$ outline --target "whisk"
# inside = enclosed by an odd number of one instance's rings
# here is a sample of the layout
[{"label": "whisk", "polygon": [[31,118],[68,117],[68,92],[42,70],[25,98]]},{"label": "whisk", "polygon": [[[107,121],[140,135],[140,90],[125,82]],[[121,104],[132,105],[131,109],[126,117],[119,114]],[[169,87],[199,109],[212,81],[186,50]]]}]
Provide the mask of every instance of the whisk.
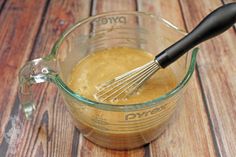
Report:
[{"label": "whisk", "polygon": [[136,92],[145,82],[148,79],[158,70],[166,67],[175,61],[185,53],[192,48],[200,43],[216,36],[222,33],[232,26],[236,21],[236,3],[230,3],[220,7],[212,12],[208,15],[187,35],[166,49],[156,56],[154,60],[142,66],[121,75],[109,81],[103,83],[97,86],[97,93],[94,94],[95,98],[100,101],[105,102],[113,101],[126,98]]}]

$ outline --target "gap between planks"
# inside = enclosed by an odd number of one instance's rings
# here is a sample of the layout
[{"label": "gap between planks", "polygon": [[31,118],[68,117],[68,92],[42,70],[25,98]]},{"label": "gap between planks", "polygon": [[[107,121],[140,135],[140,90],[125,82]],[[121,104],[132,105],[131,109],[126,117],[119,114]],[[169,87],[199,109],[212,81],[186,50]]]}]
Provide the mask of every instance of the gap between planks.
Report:
[{"label": "gap between planks", "polygon": [[[210,128],[212,138],[215,150],[216,156],[218,157],[220,156],[220,152],[219,148],[217,144],[215,133],[213,129],[213,124],[210,116],[208,107],[207,105],[205,93],[202,86],[203,86],[201,78],[199,72],[198,68],[198,64],[196,62],[195,71],[197,75],[196,74],[197,78],[196,76],[198,83],[199,87],[200,87],[201,95],[204,105],[208,120],[208,121]],[[188,32],[190,31],[187,26],[186,20],[187,21],[184,15],[183,4],[182,5],[181,0],[178,0],[179,2],[181,12],[184,23],[185,30]]]},{"label": "gap between planks", "polygon": [[0,14],[3,9],[5,5],[7,0],[2,0],[0,3]]},{"label": "gap between planks", "polygon": [[[221,118],[213,114],[221,109],[215,109],[211,107],[217,104],[211,104],[210,100],[211,96],[211,95],[209,96],[208,90],[212,90],[213,88],[206,86],[206,81],[205,83],[204,81],[205,78],[206,77],[210,77],[211,76],[207,76],[203,69],[201,72],[203,73],[203,74],[201,74],[199,69],[199,63],[198,66],[197,67],[198,81],[201,86],[202,95],[204,102],[205,108],[210,124],[212,134],[214,142],[214,146],[217,151],[216,154],[218,156],[222,156],[227,155],[227,156],[234,152],[234,150],[232,147],[233,140],[229,140],[230,138],[228,134],[224,134],[227,132],[221,130],[230,129],[234,128],[232,127],[234,126],[227,126],[226,128],[222,128],[221,123],[225,123],[223,118],[221,122]],[[227,0],[223,1],[221,0],[218,1],[216,0],[212,2],[215,7],[219,5],[219,6],[224,4],[222,3],[236,2],[236,1],[231,1]],[[218,45],[212,45],[213,44],[217,41],[217,39],[213,40],[212,39],[212,44],[209,43],[209,49],[211,49],[210,44],[215,48]],[[199,60],[198,63],[200,62],[202,66],[204,62],[208,60],[203,58],[202,58],[202,60]],[[215,107],[217,108],[222,107],[223,104],[219,104]],[[203,3],[210,8],[209,4],[212,4],[210,3]],[[222,139],[224,140],[225,144],[224,146],[222,143]],[[191,24],[191,21],[189,26],[193,25],[193,21]],[[217,101],[216,99],[213,99],[213,102]],[[226,111],[224,110],[225,116],[227,111],[226,109]],[[225,37],[227,37],[227,33],[226,31]],[[218,40],[223,37],[222,36],[218,38]],[[233,32],[235,33],[235,26]],[[214,98],[214,94],[212,94],[212,97]],[[203,50],[206,50],[204,46]],[[229,49],[228,51],[232,51],[232,48],[231,50]],[[199,2],[200,4],[204,2]],[[213,9],[215,8],[211,8],[211,10]],[[226,101],[228,100],[226,97]],[[204,77],[204,73],[205,74],[205,77]],[[197,7],[199,6],[194,6]],[[206,14],[207,10],[205,13]],[[229,118],[231,117],[226,117]]]}]

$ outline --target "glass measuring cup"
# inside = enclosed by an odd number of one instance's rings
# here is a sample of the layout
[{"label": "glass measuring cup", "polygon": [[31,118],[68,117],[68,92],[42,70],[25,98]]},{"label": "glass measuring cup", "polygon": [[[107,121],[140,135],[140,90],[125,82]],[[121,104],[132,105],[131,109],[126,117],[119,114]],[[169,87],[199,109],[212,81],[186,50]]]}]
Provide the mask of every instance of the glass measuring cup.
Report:
[{"label": "glass measuring cup", "polygon": [[79,129],[84,136],[93,142],[101,146],[114,149],[130,149],[138,147],[150,142],[156,138],[162,133],[175,111],[187,86],[186,86],[193,73],[198,49],[195,49],[182,57],[170,66],[176,77],[178,85],[167,93],[159,97],[144,103],[124,105],[118,105],[106,104],[90,100],[71,90],[67,85],[71,70],[79,61],[95,51],[115,47],[126,47],[142,49],[155,55],[184,36],[185,34],[176,27],[164,19],[147,13],[137,12],[110,12],[87,18],[76,23],[64,33],[62,35],[55,44],[51,52],[48,56],[30,61],[21,70],[19,75],[20,83],[19,94],[22,107],[26,117],[30,117],[35,109],[35,104],[33,100],[33,93],[31,90],[31,86],[38,83],[47,82],[52,82],[59,88],[64,99],[66,106],[74,121],[75,126]]}]

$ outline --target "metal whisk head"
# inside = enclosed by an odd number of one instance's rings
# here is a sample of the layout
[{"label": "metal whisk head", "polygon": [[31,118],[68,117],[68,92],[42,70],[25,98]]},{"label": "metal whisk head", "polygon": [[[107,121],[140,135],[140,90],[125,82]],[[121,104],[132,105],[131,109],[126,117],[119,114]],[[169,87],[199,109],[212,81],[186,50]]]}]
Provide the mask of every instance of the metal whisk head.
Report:
[{"label": "metal whisk head", "polygon": [[97,88],[98,92],[94,94],[94,97],[99,101],[104,102],[108,101],[113,102],[117,100],[125,99],[127,97],[133,94],[138,88],[142,86],[144,82],[154,74],[157,70],[161,68],[159,64],[154,60],[142,66],[123,74],[111,80],[101,84],[97,86]]}]

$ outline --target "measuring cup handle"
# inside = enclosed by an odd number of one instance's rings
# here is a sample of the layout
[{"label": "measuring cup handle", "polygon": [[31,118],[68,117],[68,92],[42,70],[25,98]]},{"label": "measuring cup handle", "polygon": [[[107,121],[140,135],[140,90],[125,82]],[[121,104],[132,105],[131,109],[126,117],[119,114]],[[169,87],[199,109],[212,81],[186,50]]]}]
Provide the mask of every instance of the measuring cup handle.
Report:
[{"label": "measuring cup handle", "polygon": [[19,76],[19,83],[20,83],[18,91],[19,96],[23,111],[27,119],[31,119],[32,114],[36,107],[33,99],[32,90],[32,85],[45,82],[51,82],[52,78],[56,76],[56,66],[55,61],[51,60],[47,60],[46,58],[40,58],[30,61],[24,65],[20,71]]}]

